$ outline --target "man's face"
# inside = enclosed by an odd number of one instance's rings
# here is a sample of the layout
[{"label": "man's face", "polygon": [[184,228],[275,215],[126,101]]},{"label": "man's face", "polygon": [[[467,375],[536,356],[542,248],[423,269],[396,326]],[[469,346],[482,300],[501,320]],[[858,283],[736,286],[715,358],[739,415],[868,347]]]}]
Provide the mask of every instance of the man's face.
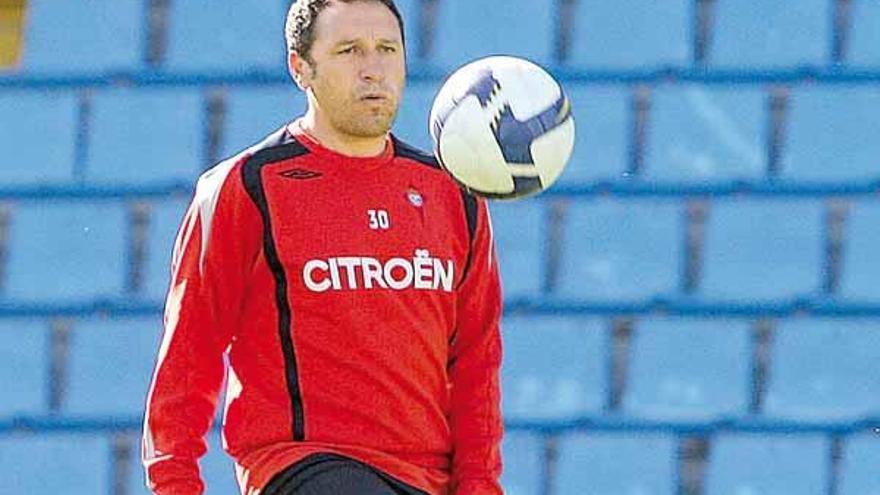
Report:
[{"label": "man's face", "polygon": [[405,82],[405,62],[402,38],[396,17],[387,7],[377,2],[359,1],[351,3],[333,2],[319,14],[315,27],[315,37],[310,54],[311,62],[301,61],[309,67],[301,73],[301,85],[312,90],[317,104],[316,109],[338,131],[356,137],[377,137],[389,132],[395,118]]}]

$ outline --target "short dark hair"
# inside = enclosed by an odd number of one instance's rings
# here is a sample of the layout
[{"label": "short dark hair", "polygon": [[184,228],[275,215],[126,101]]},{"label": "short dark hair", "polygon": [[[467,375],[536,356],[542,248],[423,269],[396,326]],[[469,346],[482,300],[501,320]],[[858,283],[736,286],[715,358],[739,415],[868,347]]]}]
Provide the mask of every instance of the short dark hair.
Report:
[{"label": "short dark hair", "polygon": [[288,51],[295,51],[307,60],[311,62],[310,52],[315,39],[315,22],[319,14],[333,2],[347,3],[362,2],[375,2],[386,6],[394,15],[397,19],[404,45],[405,45],[404,26],[402,15],[393,0],[295,0],[290,7],[287,17],[285,32]]}]

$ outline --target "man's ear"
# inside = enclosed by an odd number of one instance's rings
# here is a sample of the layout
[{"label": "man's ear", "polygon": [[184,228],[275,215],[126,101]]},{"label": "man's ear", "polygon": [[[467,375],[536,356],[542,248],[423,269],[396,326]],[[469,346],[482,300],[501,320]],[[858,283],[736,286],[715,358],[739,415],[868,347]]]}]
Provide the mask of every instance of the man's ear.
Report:
[{"label": "man's ear", "polygon": [[310,63],[296,51],[290,51],[288,55],[288,67],[290,75],[300,89],[305,92],[311,85],[313,70]]}]

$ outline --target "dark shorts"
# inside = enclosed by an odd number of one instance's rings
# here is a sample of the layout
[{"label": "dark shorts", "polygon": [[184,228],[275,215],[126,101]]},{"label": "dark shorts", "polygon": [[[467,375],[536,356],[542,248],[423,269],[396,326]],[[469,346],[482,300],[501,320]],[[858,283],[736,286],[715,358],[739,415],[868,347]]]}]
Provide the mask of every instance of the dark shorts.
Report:
[{"label": "dark shorts", "polygon": [[261,495],[427,495],[425,492],[405,484],[383,472],[353,459],[333,454],[322,454],[311,455],[286,468],[274,476],[261,492]]}]

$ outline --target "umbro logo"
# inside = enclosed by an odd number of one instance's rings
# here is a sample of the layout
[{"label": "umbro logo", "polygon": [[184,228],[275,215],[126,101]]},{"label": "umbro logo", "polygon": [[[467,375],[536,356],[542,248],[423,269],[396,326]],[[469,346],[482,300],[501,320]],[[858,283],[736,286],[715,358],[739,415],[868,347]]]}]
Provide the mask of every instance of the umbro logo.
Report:
[{"label": "umbro logo", "polygon": [[279,175],[286,178],[290,179],[299,180],[305,180],[317,178],[323,175],[321,173],[299,168],[282,171]]}]

